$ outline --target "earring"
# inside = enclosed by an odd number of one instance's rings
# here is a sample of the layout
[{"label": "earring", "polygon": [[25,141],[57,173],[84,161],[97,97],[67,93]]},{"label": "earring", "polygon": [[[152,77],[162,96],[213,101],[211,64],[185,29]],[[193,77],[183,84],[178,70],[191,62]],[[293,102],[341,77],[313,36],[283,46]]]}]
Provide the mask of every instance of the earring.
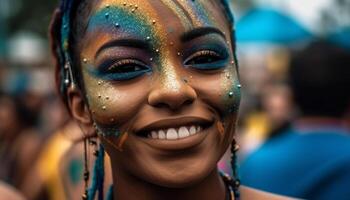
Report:
[{"label": "earring", "polygon": [[84,181],[84,194],[82,195],[82,199],[85,200],[89,199],[88,198],[88,189],[89,175],[88,160],[87,156],[88,158],[87,151],[87,140],[88,139],[84,138],[84,156],[83,154],[84,158],[84,175],[83,173]]},{"label": "earring", "polygon": [[91,186],[88,190],[88,199],[86,200],[94,200],[95,198],[96,193],[98,193],[98,195],[97,199],[99,200],[103,200],[104,192],[103,194],[104,176],[104,149],[102,145],[100,143],[100,148],[97,152],[97,157],[94,164],[93,173],[92,177]]},{"label": "earring", "polygon": [[237,153],[239,149],[239,145],[237,143],[235,139],[233,139],[231,146],[231,166],[233,178],[231,184],[234,190],[235,198],[239,199],[240,193],[239,195],[239,190],[240,182],[238,173],[237,158]]}]

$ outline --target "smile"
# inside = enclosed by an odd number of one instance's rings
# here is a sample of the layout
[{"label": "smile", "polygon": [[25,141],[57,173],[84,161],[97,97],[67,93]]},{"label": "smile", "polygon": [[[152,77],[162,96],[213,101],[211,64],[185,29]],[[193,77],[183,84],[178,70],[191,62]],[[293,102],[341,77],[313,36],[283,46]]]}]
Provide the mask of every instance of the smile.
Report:
[{"label": "smile", "polygon": [[202,126],[198,125],[192,125],[190,126],[183,126],[176,128],[170,128],[163,130],[155,130],[148,133],[147,137],[152,139],[167,140],[176,140],[185,138],[189,137],[198,133],[203,129]]},{"label": "smile", "polygon": [[152,122],[145,126],[139,129],[136,134],[141,140],[153,148],[160,150],[171,151],[182,150],[196,146],[200,144],[207,136],[211,132],[215,131],[215,126],[213,126],[215,119],[208,117],[209,118],[195,117],[182,117],[178,118],[164,119]]}]

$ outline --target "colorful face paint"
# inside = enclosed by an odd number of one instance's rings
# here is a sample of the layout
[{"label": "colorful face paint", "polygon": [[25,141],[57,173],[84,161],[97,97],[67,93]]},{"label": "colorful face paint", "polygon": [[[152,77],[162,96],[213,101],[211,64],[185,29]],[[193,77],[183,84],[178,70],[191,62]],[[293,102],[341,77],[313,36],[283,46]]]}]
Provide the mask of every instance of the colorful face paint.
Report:
[{"label": "colorful face paint", "polygon": [[[139,113],[143,110],[152,89],[158,87],[165,91],[164,95],[171,93],[181,93],[186,84],[205,95],[214,96],[220,109],[220,119],[235,112],[238,107],[240,95],[236,86],[238,82],[235,67],[231,62],[233,58],[233,53],[228,44],[225,32],[229,32],[225,23],[219,23],[225,20],[219,13],[209,14],[213,9],[213,2],[201,1],[166,0],[156,1],[136,1],[126,4],[122,1],[105,0],[97,4],[89,20],[87,31],[82,43],[82,69],[88,102],[99,131],[106,136],[119,136],[128,130],[133,131],[133,123],[139,121]],[[208,85],[208,88],[202,88],[202,85]],[[202,84],[209,76],[210,78]]]},{"label": "colorful face paint", "polygon": [[172,185],[180,187],[189,182],[196,182],[215,168],[216,164],[231,141],[234,130],[240,96],[238,76],[231,46],[230,27],[217,1],[197,0],[193,1],[181,0],[130,0],[126,3],[120,0],[102,0],[96,2],[89,18],[85,34],[80,41],[81,70],[89,108],[102,142],[111,158],[113,164],[125,174],[131,174],[158,185]]}]

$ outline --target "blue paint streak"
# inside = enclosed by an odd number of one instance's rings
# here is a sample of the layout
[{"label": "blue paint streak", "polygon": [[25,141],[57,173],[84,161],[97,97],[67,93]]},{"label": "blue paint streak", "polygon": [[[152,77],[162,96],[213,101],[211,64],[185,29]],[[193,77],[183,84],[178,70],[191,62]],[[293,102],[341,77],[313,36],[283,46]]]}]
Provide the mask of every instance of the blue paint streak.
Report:
[{"label": "blue paint streak", "polygon": [[[90,32],[96,31],[100,31],[101,29],[109,31],[112,33],[116,33],[116,31],[125,33],[142,38],[150,37],[154,41],[159,41],[155,37],[153,28],[150,21],[146,21],[144,16],[142,16],[137,9],[134,13],[130,11],[130,9],[122,7],[110,7],[108,8],[104,8],[99,11],[90,18],[87,31]],[[117,22],[119,26],[115,25]]]}]

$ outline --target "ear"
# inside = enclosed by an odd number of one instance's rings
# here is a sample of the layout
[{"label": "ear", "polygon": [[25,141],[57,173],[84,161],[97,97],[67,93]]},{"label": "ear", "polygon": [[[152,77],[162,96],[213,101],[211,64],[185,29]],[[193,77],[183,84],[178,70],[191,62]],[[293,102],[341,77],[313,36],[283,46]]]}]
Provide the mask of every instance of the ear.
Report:
[{"label": "ear", "polygon": [[68,103],[69,109],[73,118],[77,121],[81,128],[85,136],[92,136],[96,134],[95,128],[94,128],[93,124],[93,120],[87,104],[81,91],[75,87],[70,87],[67,89],[67,93]]}]

